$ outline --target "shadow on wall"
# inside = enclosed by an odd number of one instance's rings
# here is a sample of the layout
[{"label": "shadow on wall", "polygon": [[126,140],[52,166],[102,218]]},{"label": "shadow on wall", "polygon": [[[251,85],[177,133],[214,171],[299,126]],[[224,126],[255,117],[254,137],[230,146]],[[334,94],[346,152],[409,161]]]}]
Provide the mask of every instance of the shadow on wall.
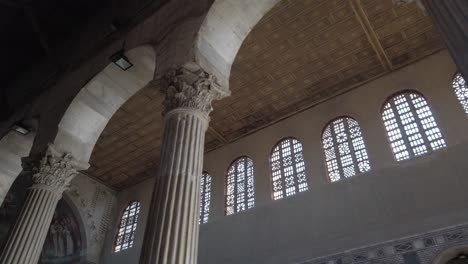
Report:
[{"label": "shadow on wall", "polygon": [[[63,264],[80,263],[85,257],[85,253],[83,241],[86,241],[81,232],[82,228],[79,223],[78,219],[71,206],[65,199],[61,199],[58,204],[41,254],[40,263]],[[19,214],[27,195],[25,191],[32,183],[30,174],[23,173],[17,179],[6,196],[4,201],[0,209],[0,249],[2,252],[8,238],[9,233],[13,227]]]}]

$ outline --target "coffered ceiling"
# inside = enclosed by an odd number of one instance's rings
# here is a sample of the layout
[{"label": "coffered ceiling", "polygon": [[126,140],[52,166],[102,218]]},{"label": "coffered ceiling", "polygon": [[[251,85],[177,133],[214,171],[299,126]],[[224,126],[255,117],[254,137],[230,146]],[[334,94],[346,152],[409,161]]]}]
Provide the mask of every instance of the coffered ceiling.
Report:
[{"label": "coffered ceiling", "polygon": [[[211,151],[271,124],[386,74],[442,49],[441,41],[429,18],[413,4],[394,8],[390,1],[360,0],[283,0],[268,13],[251,32],[243,44],[232,67],[230,82],[232,96],[214,103],[212,118],[206,137],[205,151]],[[151,176],[151,169],[158,164],[163,121],[161,115],[162,96],[153,88],[144,88],[123,106],[114,116],[101,136],[92,155],[91,166],[87,173],[118,189],[130,186]]]}]

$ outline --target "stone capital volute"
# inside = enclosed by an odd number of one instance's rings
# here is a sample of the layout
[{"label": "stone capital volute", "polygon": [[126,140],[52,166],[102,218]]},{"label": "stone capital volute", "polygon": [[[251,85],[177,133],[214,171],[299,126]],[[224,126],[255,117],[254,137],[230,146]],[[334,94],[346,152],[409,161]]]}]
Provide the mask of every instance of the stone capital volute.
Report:
[{"label": "stone capital volute", "polygon": [[212,111],[211,101],[222,99],[230,94],[229,90],[225,89],[218,84],[215,77],[205,71],[195,63],[187,63],[181,67],[170,71],[162,79],[160,90],[166,96],[163,103],[164,107],[164,114],[179,108],[189,108],[198,110],[207,115]]},{"label": "stone capital volute", "polygon": [[53,144],[49,144],[45,155],[38,161],[24,160],[25,165],[25,169],[33,173],[32,177],[33,187],[41,186],[49,188],[58,194],[62,194],[68,187],[71,181],[77,174],[79,170],[85,170],[90,166],[86,163],[80,162],[74,159],[70,153],[57,150]]}]

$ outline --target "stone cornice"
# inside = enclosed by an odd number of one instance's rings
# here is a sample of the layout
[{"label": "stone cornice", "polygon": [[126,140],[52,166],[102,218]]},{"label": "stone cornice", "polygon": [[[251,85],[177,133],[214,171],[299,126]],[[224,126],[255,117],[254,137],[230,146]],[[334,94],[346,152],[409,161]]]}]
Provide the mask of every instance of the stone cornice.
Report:
[{"label": "stone cornice", "polygon": [[213,110],[211,104],[213,100],[218,100],[230,95],[230,91],[224,89],[216,82],[216,78],[212,75],[206,72],[195,63],[188,63],[177,69],[171,71],[162,79],[162,83],[160,89],[165,96],[164,105],[164,114],[179,108],[190,108],[198,110],[207,115]]}]

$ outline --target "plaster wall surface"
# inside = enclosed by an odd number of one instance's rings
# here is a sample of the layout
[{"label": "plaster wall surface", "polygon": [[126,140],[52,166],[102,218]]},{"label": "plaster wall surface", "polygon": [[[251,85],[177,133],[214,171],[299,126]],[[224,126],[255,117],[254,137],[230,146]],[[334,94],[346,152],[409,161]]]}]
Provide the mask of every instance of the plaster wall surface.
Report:
[{"label": "plaster wall surface", "polygon": [[[456,69],[447,52],[443,51],[391,74],[369,83],[353,91],[337,97],[206,155],[204,169],[213,176],[210,222],[202,226],[200,233],[199,262],[204,264],[218,263],[293,263],[354,248],[468,222],[468,211],[466,187],[468,183],[466,157],[468,153],[468,119],[453,93],[451,81]],[[422,93],[429,103],[447,143],[446,149],[407,161],[397,163],[393,157],[381,118],[381,108],[386,99],[394,93],[406,89],[413,89]],[[372,168],[370,172],[335,183],[328,183],[321,141],[322,130],[329,121],[343,115],[353,116],[361,125]],[[276,142],[287,136],[294,136],[303,143],[309,191],[278,201],[272,201],[269,162],[269,156]],[[255,208],[232,216],[224,216],[224,195],[225,173],[232,160],[243,155],[249,155],[254,163],[256,201]]]},{"label": "plaster wall surface", "polygon": [[83,237],[82,238],[86,243],[84,254],[88,263],[99,263],[100,258],[104,244],[106,235],[111,225],[116,210],[117,200],[113,190],[83,174],[78,174],[73,180],[69,189],[65,192],[64,196],[76,210],[77,216],[81,219]]},{"label": "plaster wall surface", "polygon": [[[107,233],[105,247],[101,259],[100,264],[118,264],[139,263],[144,237],[146,225],[147,224],[152,192],[153,191],[155,178],[150,178],[150,179],[118,193],[117,196],[117,209],[113,216],[112,220],[111,227]],[[113,246],[121,215],[123,211],[129,203],[136,200],[140,201],[140,212],[135,233],[135,238],[133,247],[120,252],[113,252]]]},{"label": "plaster wall surface", "polygon": [[[467,187],[468,183],[466,158],[468,154],[468,120],[450,85],[456,69],[446,50],[328,101],[205,155],[204,169],[213,177],[209,223],[201,225],[199,249],[199,264],[232,263],[254,264],[298,263],[315,258],[427,232],[456,225],[468,223]],[[391,151],[382,121],[380,111],[386,99],[395,92],[411,89],[421,92],[429,103],[446,141],[447,148],[403,162],[396,162]],[[322,130],[329,121],[343,115],[354,117],[360,124],[372,167],[369,172],[334,183],[328,183],[321,141]],[[293,136],[303,143],[304,154],[309,187],[308,191],[277,201],[272,201],[269,162],[269,155],[275,144],[283,138]],[[255,208],[230,216],[224,216],[225,173],[233,160],[242,155],[248,155],[254,161],[255,189]],[[109,231],[102,263],[138,263],[154,178],[124,191],[118,195],[119,210],[123,209],[130,200],[139,199],[141,203],[141,212],[134,248],[118,253],[111,253],[116,227]],[[114,217],[117,224],[119,215]]]}]

